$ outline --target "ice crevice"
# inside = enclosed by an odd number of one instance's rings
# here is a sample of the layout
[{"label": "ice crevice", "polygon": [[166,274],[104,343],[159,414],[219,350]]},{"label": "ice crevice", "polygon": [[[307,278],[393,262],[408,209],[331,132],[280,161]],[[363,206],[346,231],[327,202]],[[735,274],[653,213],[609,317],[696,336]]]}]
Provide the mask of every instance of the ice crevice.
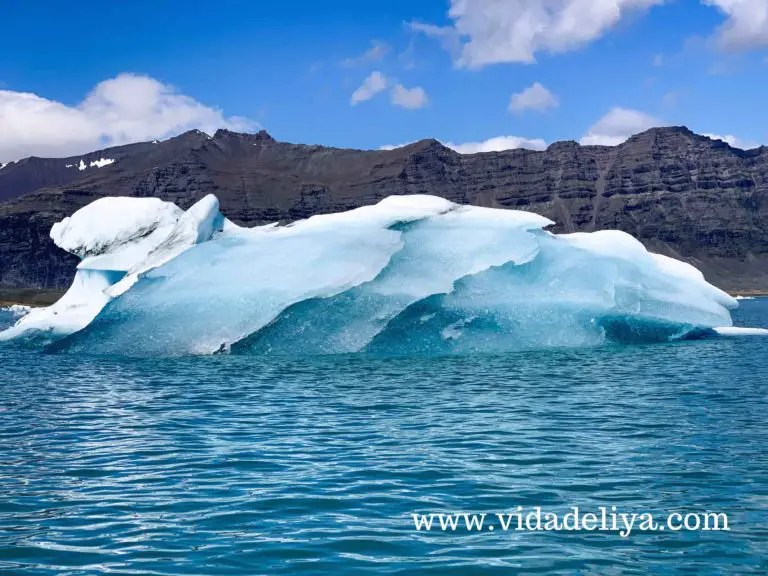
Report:
[{"label": "ice crevice", "polygon": [[296,355],[358,353],[395,354],[444,354],[674,340],[705,335],[746,335],[733,328],[729,312],[738,302],[706,281],[690,264],[648,252],[639,241],[619,230],[559,235],[545,231],[552,221],[528,212],[457,205],[441,198],[420,195],[388,197],[377,204],[339,213],[313,217],[284,226],[270,225],[249,229],[239,227],[223,218],[216,197],[210,194],[185,211],[169,203],[150,198],[101,198],[54,226],[50,234],[56,244],[82,258],[73,284],[61,300],[49,308],[33,310],[0,335],[0,339],[45,344],[50,351],[140,356],[230,353],[262,355]]}]

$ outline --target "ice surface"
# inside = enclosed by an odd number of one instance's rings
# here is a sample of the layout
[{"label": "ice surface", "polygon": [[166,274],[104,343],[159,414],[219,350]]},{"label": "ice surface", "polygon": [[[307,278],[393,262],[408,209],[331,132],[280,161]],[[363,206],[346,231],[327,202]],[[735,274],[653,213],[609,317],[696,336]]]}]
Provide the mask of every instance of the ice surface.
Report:
[{"label": "ice surface", "polygon": [[201,244],[145,275],[136,285],[111,304],[78,342],[87,340],[89,349],[104,353],[155,354],[207,354],[222,350],[268,324],[289,306],[308,299],[334,296],[376,278],[403,245],[400,232],[390,229],[393,225],[411,222],[449,211],[455,206],[446,200],[433,197],[406,196],[388,198],[378,204],[343,213],[315,217],[284,227],[268,226],[250,230],[233,226],[212,241]]},{"label": "ice surface", "polygon": [[734,327],[717,327],[713,329],[718,335],[723,336],[737,337],[738,336],[768,336],[768,329],[741,327]]},{"label": "ice surface", "polygon": [[124,247],[130,247],[145,240],[159,229],[166,228],[169,232],[184,212],[173,204],[154,198],[101,198],[75,212],[72,216],[54,224],[51,230],[51,238],[60,248],[84,258],[106,254],[112,254]]},{"label": "ice surface", "polygon": [[390,258],[387,266],[375,279],[331,298],[307,300],[281,314],[277,320],[234,346],[234,352],[308,354],[357,352],[364,348],[386,325],[411,304],[432,295],[452,291],[456,280],[511,262],[522,264],[536,257],[539,249],[534,232],[551,222],[535,214],[464,206],[454,206],[448,211],[425,219],[394,227],[401,235],[402,248]]},{"label": "ice surface", "polygon": [[121,270],[126,270],[143,259],[166,238],[184,212],[173,204],[154,198],[129,198],[117,197],[98,199],[52,227],[50,235],[55,244],[65,250],[84,258],[79,268]]},{"label": "ice surface", "polygon": [[631,237],[621,232],[611,232],[607,234],[558,236],[545,233],[537,234],[538,252],[535,258],[521,265],[511,263],[460,279],[450,293],[436,295],[416,303],[393,320],[366,347],[366,351],[387,354],[445,354],[547,347],[573,347],[615,342],[624,343],[666,341],[683,337],[692,330],[731,324],[729,309],[737,303],[726,294],[691,275],[672,274]]},{"label": "ice surface", "polygon": [[208,195],[194,205],[186,212],[182,214],[168,234],[163,228],[164,239],[154,247],[142,259],[138,260],[129,268],[125,277],[119,282],[107,290],[107,294],[113,297],[118,296],[130,288],[143,273],[169,261],[194,245],[207,241],[216,233],[222,230],[226,222],[224,218],[219,211],[219,201],[214,195]]},{"label": "ice surface", "polygon": [[377,204],[342,213],[317,216],[285,226],[270,225],[244,230],[221,217],[217,198],[210,195],[185,212],[160,200],[113,198],[96,201],[55,226],[51,234],[57,244],[83,258],[73,287],[55,307],[33,312],[0,336],[4,340],[30,331],[68,337],[54,345],[54,350],[129,355],[174,355],[224,352],[256,354],[319,354],[360,352],[390,354],[440,354],[539,347],[663,341],[712,332],[727,334],[736,300],[706,282],[698,270],[682,262],[647,252],[640,242],[620,231],[555,235],[544,230],[552,222],[532,213],[456,205],[441,198],[417,195],[388,197]]}]

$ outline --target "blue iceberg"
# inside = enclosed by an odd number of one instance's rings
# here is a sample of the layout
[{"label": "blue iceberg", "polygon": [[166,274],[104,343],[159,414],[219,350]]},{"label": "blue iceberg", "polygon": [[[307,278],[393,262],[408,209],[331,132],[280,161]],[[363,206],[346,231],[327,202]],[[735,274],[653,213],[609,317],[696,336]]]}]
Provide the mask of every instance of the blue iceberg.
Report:
[{"label": "blue iceberg", "polygon": [[701,273],[690,264],[648,252],[638,240],[618,230],[556,235],[545,230],[553,222],[528,212],[457,205],[435,196],[391,196],[376,204],[341,213],[317,216],[284,226],[274,224],[250,229],[235,226],[221,215],[216,197],[208,196],[186,211],[156,199],[112,198],[98,200],[52,228],[54,242],[82,258],[72,288],[56,305],[29,313],[0,335],[0,339],[44,343],[51,351],[135,356],[209,354],[299,355],[355,353],[390,354],[442,354],[665,341],[696,337],[732,326],[729,310],[739,305],[732,297],[706,282]]}]

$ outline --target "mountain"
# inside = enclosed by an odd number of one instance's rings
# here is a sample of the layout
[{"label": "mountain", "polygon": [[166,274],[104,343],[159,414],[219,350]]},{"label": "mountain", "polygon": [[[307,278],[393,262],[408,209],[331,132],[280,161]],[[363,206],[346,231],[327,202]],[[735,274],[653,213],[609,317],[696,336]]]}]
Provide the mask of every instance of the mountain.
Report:
[{"label": "mountain", "polygon": [[618,228],[638,237],[649,249],[689,261],[701,269],[710,281],[729,291],[768,290],[768,147],[744,151],[678,127],[648,129],[616,147],[582,146],[574,142],[557,142],[544,151],[517,150],[461,155],[434,140],[424,140],[390,151],[363,151],[277,142],[268,133],[242,134],[220,130],[212,137],[195,130],[163,142],[132,144],[65,159],[28,158],[0,169],[0,286],[60,288],[69,284],[77,260],[56,248],[47,236],[52,224],[101,196],[156,196],[186,208],[209,192],[218,195],[224,214],[236,223],[249,226],[275,221],[288,221],[370,204],[392,194],[434,194],[461,203],[533,211],[557,221],[553,231],[568,232]]}]

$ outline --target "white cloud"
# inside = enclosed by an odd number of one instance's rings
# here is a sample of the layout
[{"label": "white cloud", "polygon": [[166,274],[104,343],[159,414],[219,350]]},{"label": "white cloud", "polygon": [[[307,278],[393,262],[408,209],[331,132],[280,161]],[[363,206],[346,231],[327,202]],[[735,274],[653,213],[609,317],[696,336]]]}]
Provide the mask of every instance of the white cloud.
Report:
[{"label": "white cloud", "polygon": [[344,59],[341,63],[342,65],[348,67],[353,67],[375,62],[382,60],[390,50],[390,46],[385,42],[378,40],[371,40],[371,47],[362,54],[356,57]]},{"label": "white cloud", "polygon": [[564,52],[587,44],[601,37],[629,12],[661,4],[666,0],[452,0],[448,15],[453,22],[453,26],[441,27],[428,24],[411,23],[412,29],[440,39],[445,47],[452,52],[456,65],[460,67],[479,68],[489,64],[514,62],[533,63],[537,52]]},{"label": "white cloud", "polygon": [[[533,63],[540,52],[560,53],[579,48],[601,38],[624,19],[628,14],[671,2],[670,0],[451,0],[448,16],[453,22],[448,26],[411,22],[410,28],[439,40],[445,49],[449,51],[458,67],[478,68],[495,63]],[[768,46],[768,2],[764,0],[700,0],[701,4],[713,6],[726,15],[727,19],[717,30],[715,38],[721,48],[731,51],[755,49]],[[654,58],[654,65],[659,66],[664,63],[664,56],[660,54]]]},{"label": "white cloud", "polygon": [[[581,139],[581,145],[616,145],[622,143],[630,136],[660,124],[658,120],[640,112],[618,108],[615,108],[590,129],[590,133]],[[531,139],[514,136],[500,136],[480,142],[469,142],[461,144],[457,144],[450,142],[442,142],[445,146],[463,154],[470,154],[522,148],[533,150],[543,150],[548,147],[544,139]],[[759,147],[759,143],[729,135],[724,136],[710,133],[701,134],[714,140],[721,140],[736,148],[747,150]],[[412,141],[396,145],[382,145],[379,150],[392,150],[404,147],[416,142]]]},{"label": "white cloud", "polygon": [[258,124],[242,117],[225,117],[221,110],[206,106],[190,97],[176,92],[172,87],[147,76],[122,74],[114,78],[101,82],[77,106],[71,106],[30,93],[0,90],[0,161],[14,160],[33,155],[47,157],[60,157],[80,154],[104,147],[168,137],[193,128],[212,133],[220,127],[244,132],[257,128]]},{"label": "white cloud", "polygon": [[[477,142],[469,142],[457,144],[450,142],[443,142],[443,145],[456,151],[461,154],[472,154],[482,152],[488,152],[499,151],[522,148],[533,150],[544,150],[547,146],[546,142],[542,139],[531,139],[514,136],[499,136],[485,141]],[[396,145],[383,145],[379,150],[392,150],[412,144],[413,142]]]},{"label": "white cloud", "polygon": [[362,84],[351,96],[350,102],[353,106],[361,102],[369,100],[379,93],[387,88],[388,84],[388,80],[380,71],[374,71],[364,80]]},{"label": "white cloud", "polygon": [[531,139],[514,136],[500,136],[480,142],[470,142],[458,144],[447,142],[444,145],[462,154],[472,154],[482,152],[488,152],[499,151],[522,148],[533,150],[543,150],[547,147],[546,142],[542,139]]},{"label": "white cloud", "polygon": [[627,140],[630,136],[662,124],[660,120],[642,112],[634,110],[615,107],[590,128],[580,141],[581,145],[598,145],[615,146]]},{"label": "white cloud", "polygon": [[415,87],[410,89],[406,88],[401,84],[398,84],[393,87],[391,94],[391,98],[392,104],[409,109],[418,109],[424,107],[428,102],[428,98],[423,88],[419,87]]},{"label": "white cloud", "polygon": [[702,0],[703,3],[717,8],[727,16],[727,20],[718,28],[715,40],[722,49],[733,51],[754,49],[768,46],[768,2],[764,0]]},{"label": "white cloud", "polygon": [[[364,80],[362,84],[351,96],[350,102],[353,106],[361,102],[369,100],[392,85],[396,80],[388,78],[379,71],[374,71]],[[392,86],[391,95],[391,104],[409,109],[417,109],[426,106],[428,102],[428,98],[426,93],[422,87],[406,88],[402,84],[398,83]]]},{"label": "white cloud", "polygon": [[512,94],[509,105],[510,112],[521,112],[527,110],[532,110],[542,112],[550,108],[556,108],[559,104],[558,99],[546,88],[538,82],[519,93]]},{"label": "white cloud", "polygon": [[735,148],[738,148],[743,150],[747,150],[759,147],[761,145],[756,142],[748,140],[744,140],[733,135],[720,135],[709,133],[705,133],[702,135],[715,140],[720,140]]},{"label": "white cloud", "polygon": [[401,144],[395,145],[383,145],[378,149],[384,151],[389,151],[393,150],[407,146],[416,142],[417,141],[409,141],[411,142],[406,142]]}]

